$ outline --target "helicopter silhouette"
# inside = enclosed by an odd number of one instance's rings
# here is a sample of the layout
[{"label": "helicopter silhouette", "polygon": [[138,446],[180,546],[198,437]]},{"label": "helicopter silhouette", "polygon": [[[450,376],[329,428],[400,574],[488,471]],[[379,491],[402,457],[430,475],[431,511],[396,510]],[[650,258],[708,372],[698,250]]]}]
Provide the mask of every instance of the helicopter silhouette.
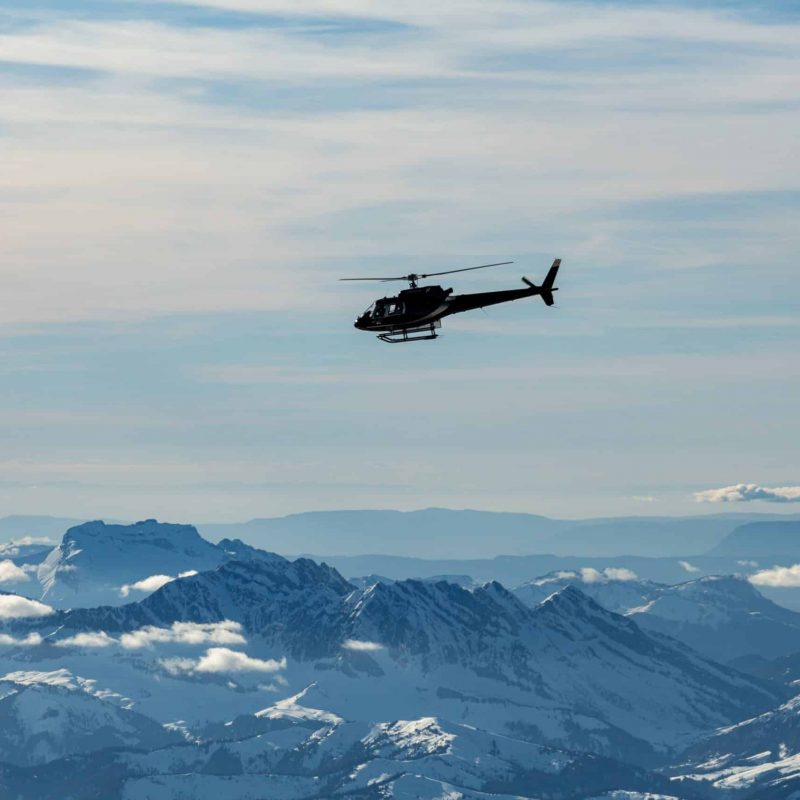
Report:
[{"label": "helicopter silhouette", "polygon": [[357,329],[376,332],[382,341],[392,343],[437,339],[442,318],[458,313],[532,296],[540,295],[547,306],[554,305],[553,293],[558,289],[553,285],[562,259],[555,259],[540,287],[525,278],[521,278],[528,288],[457,295],[452,295],[452,288],[444,289],[440,286],[419,286],[418,281],[431,277],[510,264],[515,262],[503,262],[425,274],[411,274],[403,276],[380,278],[342,278],[341,281],[375,281],[386,282],[406,279],[411,286],[392,297],[385,297],[375,301],[354,323]]}]

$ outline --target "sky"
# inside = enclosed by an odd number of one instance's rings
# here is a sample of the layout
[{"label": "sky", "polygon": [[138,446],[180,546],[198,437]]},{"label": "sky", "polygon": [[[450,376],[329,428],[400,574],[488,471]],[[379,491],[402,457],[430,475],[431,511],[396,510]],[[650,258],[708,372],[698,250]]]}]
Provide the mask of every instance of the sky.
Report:
[{"label": "sky", "polygon": [[[785,2],[548,2],[509,0],[291,0],[29,0],[0,2],[0,513],[198,522],[238,520],[317,509],[450,507],[533,512],[559,517],[791,510],[799,499],[800,377],[800,157],[800,10]],[[521,287],[520,276],[541,279],[555,256],[563,259],[555,308],[535,298],[447,319],[437,341],[391,347],[352,327],[353,319],[391,284],[340,284],[339,277],[417,272],[513,260],[510,266],[446,277],[457,293]]]}]

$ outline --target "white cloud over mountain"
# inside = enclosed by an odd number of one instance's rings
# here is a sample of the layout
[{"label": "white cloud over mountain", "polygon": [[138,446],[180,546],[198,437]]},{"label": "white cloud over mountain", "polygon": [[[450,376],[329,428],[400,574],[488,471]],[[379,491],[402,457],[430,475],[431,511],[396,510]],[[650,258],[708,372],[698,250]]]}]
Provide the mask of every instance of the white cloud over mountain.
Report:
[{"label": "white cloud over mountain", "polygon": [[377,642],[348,639],[343,642],[342,647],[347,650],[365,652],[376,652],[384,649],[383,645]]},{"label": "white cloud over mountain", "polygon": [[235,672],[251,672],[274,673],[286,669],[287,661],[285,657],[279,660],[269,659],[264,660],[251,657],[244,653],[224,647],[214,647],[207,650],[205,654],[198,659],[184,658],[176,658],[164,659],[160,662],[171,674],[188,673],[204,673],[211,674]]},{"label": "white cloud over mountain", "polygon": [[800,564],[795,564],[790,566],[775,566],[769,569],[760,570],[747,578],[753,585],[780,588],[791,588],[800,587]]},{"label": "white cloud over mountain", "polygon": [[168,628],[153,626],[146,626],[135,631],[122,634],[119,641],[122,646],[127,649],[138,649],[151,646],[158,643],[199,644],[245,644],[246,640],[241,631],[242,627],[239,623],[228,620],[215,623],[201,623],[179,622],[174,623]]},{"label": "white cloud over mountain", "polygon": [[7,619],[37,617],[45,616],[54,613],[54,609],[44,603],[24,597],[10,594],[8,595],[0,595],[0,619]]},{"label": "white cloud over mountain", "polygon": [[57,640],[53,643],[59,647],[70,647],[101,648],[116,644],[116,640],[103,631],[97,632],[83,632],[72,636]]},{"label": "white cloud over mountain", "polygon": [[131,591],[147,593],[151,593],[165,585],[179,578],[190,577],[197,574],[197,570],[190,570],[180,573],[176,576],[160,574],[156,574],[130,584],[126,584],[119,588],[121,597],[128,597]]},{"label": "white cloud over mountain", "polygon": [[762,501],[780,503],[789,503],[800,502],[800,486],[791,486],[770,488],[751,483],[749,484],[742,483],[715,489],[710,489],[694,493],[695,500],[699,502],[718,503]]},{"label": "white cloud over mountain", "polygon": [[14,563],[13,561],[7,559],[0,562],[0,583],[10,582],[25,581],[29,580],[29,577],[25,570]]}]

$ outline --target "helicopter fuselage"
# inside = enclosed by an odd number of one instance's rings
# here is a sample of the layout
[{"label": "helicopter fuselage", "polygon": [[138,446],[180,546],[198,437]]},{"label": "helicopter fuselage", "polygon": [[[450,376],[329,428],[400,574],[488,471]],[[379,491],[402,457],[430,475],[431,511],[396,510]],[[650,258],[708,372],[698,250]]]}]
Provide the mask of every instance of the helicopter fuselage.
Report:
[{"label": "helicopter fuselage", "polygon": [[435,323],[447,316],[454,314],[539,294],[539,287],[531,286],[524,289],[487,292],[459,295],[452,295],[452,289],[444,289],[440,286],[426,286],[407,289],[395,296],[382,298],[376,301],[361,315],[355,320],[355,327],[361,330],[381,332],[422,326]]}]

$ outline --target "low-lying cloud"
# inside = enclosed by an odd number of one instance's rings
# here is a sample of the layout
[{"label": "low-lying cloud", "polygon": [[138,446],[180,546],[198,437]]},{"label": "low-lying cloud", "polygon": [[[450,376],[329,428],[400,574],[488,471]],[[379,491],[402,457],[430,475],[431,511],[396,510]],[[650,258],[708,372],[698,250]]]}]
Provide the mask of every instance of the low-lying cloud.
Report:
[{"label": "low-lying cloud", "polygon": [[346,639],[342,644],[342,647],[348,650],[362,652],[376,652],[384,649],[383,645],[379,643],[370,641],[350,639]]},{"label": "low-lying cloud", "polygon": [[190,570],[185,572],[180,573],[176,576],[160,574],[153,575],[131,584],[125,584],[119,589],[121,597],[128,597],[131,591],[146,593],[151,593],[159,589],[168,583],[181,578],[190,577],[198,574],[196,570]]},{"label": "low-lying cloud", "polygon": [[611,581],[633,581],[638,580],[638,575],[630,569],[609,567],[601,571],[590,567],[580,569],[580,577],[583,583],[591,583]]},{"label": "low-lying cloud", "polygon": [[62,647],[104,648],[117,643],[115,639],[102,631],[97,632],[84,632],[68,637],[54,641],[55,646]]},{"label": "low-lying cloud", "polygon": [[747,578],[752,585],[781,588],[790,588],[800,587],[800,564],[795,564],[791,566],[775,566],[769,569],[760,570]]},{"label": "low-lying cloud", "polygon": [[29,580],[29,576],[25,570],[14,563],[13,561],[7,559],[0,562],[0,583],[25,581]]},{"label": "low-lying cloud", "polygon": [[697,502],[718,503],[761,501],[779,503],[791,503],[800,502],[800,486],[791,486],[770,488],[754,484],[739,484],[720,488],[706,490],[694,493],[694,497]]},{"label": "low-lying cloud", "polygon": [[223,647],[216,647],[207,649],[205,654],[198,659],[184,658],[178,658],[164,659],[160,662],[165,669],[172,674],[190,673],[218,674],[223,673],[242,672],[274,673],[286,669],[287,661],[285,657],[279,660],[269,659],[264,660],[251,657],[244,653]]},{"label": "low-lying cloud", "polygon": [[175,622],[168,628],[153,626],[146,626],[130,633],[122,634],[119,641],[122,647],[126,649],[140,649],[160,643],[171,643],[195,645],[202,644],[246,644],[246,640],[241,631],[242,627],[240,623],[229,620],[212,623]]},{"label": "low-lying cloud", "polygon": [[36,633],[31,633],[23,638],[17,638],[11,635],[2,633],[4,634],[0,634],[0,645],[15,646],[35,646],[42,643],[42,637]]},{"label": "low-lying cloud", "polygon": [[54,609],[38,601],[16,595],[11,594],[7,595],[0,595],[0,619],[6,619],[25,618],[46,616],[54,613]]},{"label": "low-lying cloud", "polygon": [[698,567],[685,560],[679,560],[678,563],[686,572],[691,573],[698,573],[702,570]]}]

